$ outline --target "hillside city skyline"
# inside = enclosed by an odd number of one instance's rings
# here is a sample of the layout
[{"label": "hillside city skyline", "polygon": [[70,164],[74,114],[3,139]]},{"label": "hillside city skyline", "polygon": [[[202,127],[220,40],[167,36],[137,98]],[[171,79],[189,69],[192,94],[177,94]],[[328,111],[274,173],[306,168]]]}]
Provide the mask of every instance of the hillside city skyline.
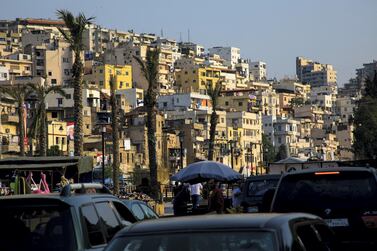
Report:
[{"label": "hillside city skyline", "polygon": [[[143,4],[130,2],[115,1],[108,6],[100,1],[91,1],[89,6],[84,2],[66,1],[62,3],[39,1],[30,2],[26,1],[18,1],[6,2],[0,10],[0,19],[31,18],[41,18],[56,19],[56,9],[67,9],[75,13],[82,12],[86,15],[95,17],[94,21],[98,26],[125,31],[132,30],[137,33],[151,33],[178,41],[188,41],[188,35],[191,42],[200,44],[207,48],[218,46],[230,46],[240,48],[242,58],[266,62],[268,66],[268,77],[280,79],[295,76],[295,57],[300,56],[312,59],[321,63],[333,65],[337,72],[338,86],[342,86],[355,76],[355,69],[362,67],[363,63],[370,62],[377,57],[377,50],[374,46],[377,42],[377,35],[373,32],[373,24],[377,22],[372,10],[377,8],[377,2],[364,0],[360,2],[346,1],[318,1],[314,4],[307,1],[291,1],[291,4],[275,3],[268,1],[264,3],[252,3],[235,4],[235,10],[227,12],[225,2],[221,1],[214,5],[214,1],[207,1],[200,4],[202,10],[215,8],[219,15],[229,17],[230,23],[227,18],[213,19],[216,14],[205,10],[207,17],[204,18],[202,11],[193,11],[193,6],[187,5],[184,12],[181,5],[170,1],[159,2],[147,1],[147,9]],[[160,10],[168,6],[170,16]],[[204,20],[216,20],[212,26]],[[254,20],[261,21],[260,25],[253,25]],[[246,9],[252,10],[259,9],[247,14]],[[320,20],[315,14],[320,13]],[[358,36],[351,36],[353,31]]]}]

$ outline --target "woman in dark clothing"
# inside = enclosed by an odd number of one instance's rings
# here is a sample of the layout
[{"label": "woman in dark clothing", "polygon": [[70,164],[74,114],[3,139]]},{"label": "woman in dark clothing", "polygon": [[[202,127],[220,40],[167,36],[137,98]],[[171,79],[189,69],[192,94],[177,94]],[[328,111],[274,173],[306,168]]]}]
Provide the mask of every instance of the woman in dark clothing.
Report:
[{"label": "woman in dark clothing", "polygon": [[187,215],[187,204],[190,200],[190,193],[188,187],[189,186],[183,185],[182,188],[177,194],[174,198],[173,203],[174,216],[180,216]]}]

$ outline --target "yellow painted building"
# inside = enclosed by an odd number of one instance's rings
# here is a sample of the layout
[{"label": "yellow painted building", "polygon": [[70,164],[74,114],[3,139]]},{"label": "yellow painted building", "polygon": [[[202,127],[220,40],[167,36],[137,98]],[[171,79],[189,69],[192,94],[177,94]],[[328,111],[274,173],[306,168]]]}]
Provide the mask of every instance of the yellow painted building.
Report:
[{"label": "yellow painted building", "polygon": [[187,93],[194,92],[198,92],[202,94],[206,94],[208,85],[212,85],[214,87],[216,83],[220,81],[220,74],[222,70],[210,67],[189,66],[183,68],[179,71],[176,72],[176,77],[177,85],[182,92]]},{"label": "yellow painted building", "polygon": [[101,89],[105,89],[110,91],[110,78],[112,74],[115,78],[116,88],[118,90],[128,89],[132,88],[132,69],[131,65],[127,65],[121,66],[105,64],[106,65],[101,65],[93,66],[92,73],[84,76],[84,81],[89,85],[96,85]]},{"label": "yellow painted building", "polygon": [[59,150],[63,152],[63,153],[67,152],[67,122],[63,121],[52,121],[48,123],[48,149],[49,149],[53,146],[58,146]]}]

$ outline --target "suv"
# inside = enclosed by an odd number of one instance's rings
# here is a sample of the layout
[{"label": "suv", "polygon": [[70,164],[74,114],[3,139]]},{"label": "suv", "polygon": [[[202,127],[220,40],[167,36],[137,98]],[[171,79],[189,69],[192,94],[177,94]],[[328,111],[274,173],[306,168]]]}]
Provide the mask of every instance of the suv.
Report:
[{"label": "suv", "polygon": [[55,193],[40,195],[33,194],[27,195],[12,196],[0,198],[0,223],[1,221],[0,236],[1,250],[52,250],[56,251],[71,250],[102,250],[119,229],[127,225],[129,225],[133,218],[129,211],[121,201],[110,193],[108,189],[99,184],[72,184],[64,187],[60,193]]},{"label": "suv", "polygon": [[263,207],[263,198],[267,191],[276,187],[281,175],[262,175],[250,177],[246,180],[242,190],[241,205],[243,208],[244,212],[254,213],[255,212],[268,211],[269,208],[265,209]]},{"label": "suv", "polygon": [[375,169],[367,168],[344,167],[341,168],[313,169],[284,174],[279,182],[271,207],[271,212],[302,212],[315,214],[323,218],[334,231],[347,250],[377,250],[377,177]]}]

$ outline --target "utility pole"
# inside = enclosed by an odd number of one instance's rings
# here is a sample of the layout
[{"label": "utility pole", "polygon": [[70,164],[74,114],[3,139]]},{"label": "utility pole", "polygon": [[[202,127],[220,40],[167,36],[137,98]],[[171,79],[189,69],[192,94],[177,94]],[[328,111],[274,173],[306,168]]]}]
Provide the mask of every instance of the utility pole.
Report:
[{"label": "utility pole", "polygon": [[234,160],[233,151],[233,144],[235,142],[231,140],[230,142],[231,152],[231,165],[232,169],[234,169],[234,165],[233,158]]},{"label": "utility pole", "polygon": [[101,134],[102,132],[102,184],[105,185],[105,142],[104,138],[105,139],[106,128],[104,125],[102,128]]}]

